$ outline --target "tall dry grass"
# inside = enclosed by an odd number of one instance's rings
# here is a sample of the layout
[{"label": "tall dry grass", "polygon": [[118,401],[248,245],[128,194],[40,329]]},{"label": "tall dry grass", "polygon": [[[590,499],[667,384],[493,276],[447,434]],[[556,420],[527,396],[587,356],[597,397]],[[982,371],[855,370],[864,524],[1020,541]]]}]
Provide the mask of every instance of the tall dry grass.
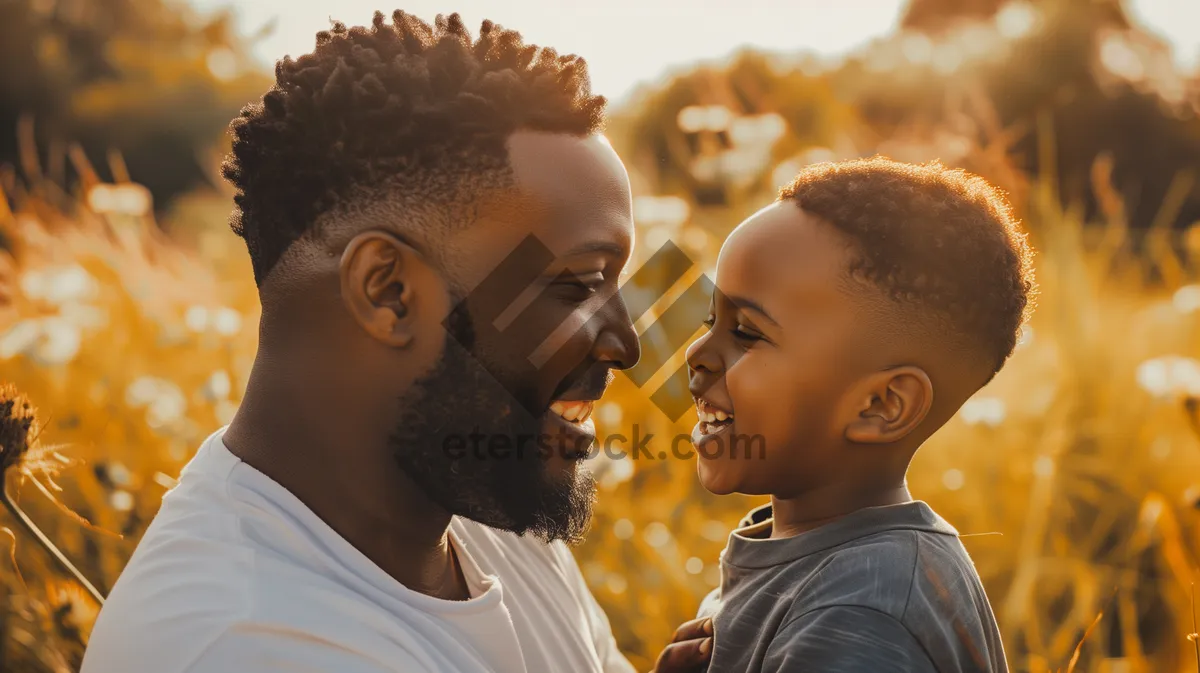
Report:
[{"label": "tall dry grass", "polygon": [[[1200,546],[1197,512],[1200,478],[1200,285],[1166,229],[1151,231],[1145,254],[1131,254],[1120,201],[1107,186],[1106,165],[1100,160],[1093,178],[1105,196],[1104,221],[1085,226],[1078,209],[1060,207],[1053,183],[1015,185],[1036,247],[1042,292],[1038,311],[1007,368],[918,453],[909,486],[962,531],[997,612],[1014,671],[1193,671],[1197,665],[1191,597]],[[44,428],[39,439],[70,459],[43,493],[26,479],[21,506],[103,592],[111,586],[180,468],[206,434],[228,420],[236,408],[254,353],[258,308],[247,265],[213,261],[164,237],[149,218],[145,195],[135,183],[103,185],[80,163],[85,182],[74,195],[46,182],[22,186],[9,171],[0,181],[14,210],[0,209],[0,227],[15,251],[0,257],[0,373],[39,405]],[[677,624],[693,616],[699,599],[717,583],[717,556],[733,523],[755,500],[707,495],[697,482],[692,464],[672,460],[611,462],[601,457],[594,463],[603,489],[592,535],[577,553],[586,577],[611,618],[619,643],[643,671]],[[13,541],[12,559],[0,562],[0,671],[73,671],[96,606],[20,528],[1,518]],[[691,414],[672,424],[629,379],[620,378],[596,417],[601,431],[629,434],[633,425],[665,437],[689,430]],[[1200,256],[1200,230],[1192,229],[1191,252]],[[702,250],[711,259],[719,240]],[[1177,193],[1193,178],[1183,174]]]}]

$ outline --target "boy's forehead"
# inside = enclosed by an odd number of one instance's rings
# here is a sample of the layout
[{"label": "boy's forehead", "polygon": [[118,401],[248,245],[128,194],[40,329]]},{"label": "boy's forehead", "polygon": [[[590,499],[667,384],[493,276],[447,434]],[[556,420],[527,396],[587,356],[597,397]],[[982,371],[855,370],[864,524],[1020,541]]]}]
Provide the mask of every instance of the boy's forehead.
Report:
[{"label": "boy's forehead", "polygon": [[781,281],[826,280],[843,268],[847,249],[833,229],[819,218],[805,212],[792,201],[779,201],[759,211],[735,228],[722,247],[718,260],[716,282],[724,292],[733,293],[736,289],[749,290],[757,288],[778,286]]},{"label": "boy's forehead", "polygon": [[789,199],[760,210],[732,231],[721,250],[716,267],[716,285],[726,297],[755,300],[777,319],[797,311],[807,313],[829,305],[843,304],[841,287],[847,264],[848,248],[834,228],[820,218],[805,212]]}]

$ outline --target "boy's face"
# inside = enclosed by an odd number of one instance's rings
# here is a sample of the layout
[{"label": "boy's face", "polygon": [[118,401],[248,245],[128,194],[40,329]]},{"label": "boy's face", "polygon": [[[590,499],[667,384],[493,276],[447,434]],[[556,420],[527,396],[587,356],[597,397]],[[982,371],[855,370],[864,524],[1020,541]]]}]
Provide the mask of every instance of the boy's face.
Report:
[{"label": "boy's face", "polygon": [[699,453],[699,477],[706,488],[716,493],[771,494],[784,497],[838,480],[846,467],[842,449],[847,426],[859,413],[854,384],[874,367],[868,334],[874,321],[866,319],[863,303],[854,300],[845,289],[850,250],[832,227],[805,213],[793,201],[783,201],[767,207],[738,226],[724,244],[719,257],[708,332],[688,348],[691,390],[701,417],[692,435]]}]

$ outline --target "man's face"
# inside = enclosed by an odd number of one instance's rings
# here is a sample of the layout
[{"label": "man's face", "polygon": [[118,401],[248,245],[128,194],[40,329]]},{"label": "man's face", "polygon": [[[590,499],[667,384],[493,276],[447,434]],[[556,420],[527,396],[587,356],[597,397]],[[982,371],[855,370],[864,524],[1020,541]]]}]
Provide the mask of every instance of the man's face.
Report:
[{"label": "man's face", "polygon": [[640,355],[631,320],[617,292],[618,279],[630,255],[633,236],[630,190],[624,168],[607,142],[597,136],[587,138],[523,132],[513,135],[508,145],[517,188],[483,200],[479,222],[450,237],[459,286],[469,289],[446,321],[446,343],[439,362],[404,395],[400,420],[391,440],[400,465],[433,499],[450,512],[495,527],[552,539],[578,539],[588,522],[594,487],[581,462],[595,439],[590,412],[611,379],[611,369],[631,367]]}]

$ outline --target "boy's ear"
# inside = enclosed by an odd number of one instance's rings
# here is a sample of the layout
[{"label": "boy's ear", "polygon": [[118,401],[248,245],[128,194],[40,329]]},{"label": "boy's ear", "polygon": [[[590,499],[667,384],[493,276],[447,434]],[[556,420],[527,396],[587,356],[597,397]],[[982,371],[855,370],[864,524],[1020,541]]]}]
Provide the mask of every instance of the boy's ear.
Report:
[{"label": "boy's ear", "polygon": [[865,381],[858,402],[857,416],[851,420],[845,431],[845,438],[851,442],[863,444],[883,444],[892,443],[902,439],[914,431],[928,415],[933,403],[933,388],[929,376],[923,369],[913,366],[902,366],[875,373]]},{"label": "boy's ear", "polygon": [[422,263],[416,250],[396,236],[386,231],[370,230],[358,234],[348,243],[342,255],[339,266],[342,300],[354,320],[371,336],[381,343],[398,348],[408,347],[414,338],[416,329],[413,306],[418,265]]}]

